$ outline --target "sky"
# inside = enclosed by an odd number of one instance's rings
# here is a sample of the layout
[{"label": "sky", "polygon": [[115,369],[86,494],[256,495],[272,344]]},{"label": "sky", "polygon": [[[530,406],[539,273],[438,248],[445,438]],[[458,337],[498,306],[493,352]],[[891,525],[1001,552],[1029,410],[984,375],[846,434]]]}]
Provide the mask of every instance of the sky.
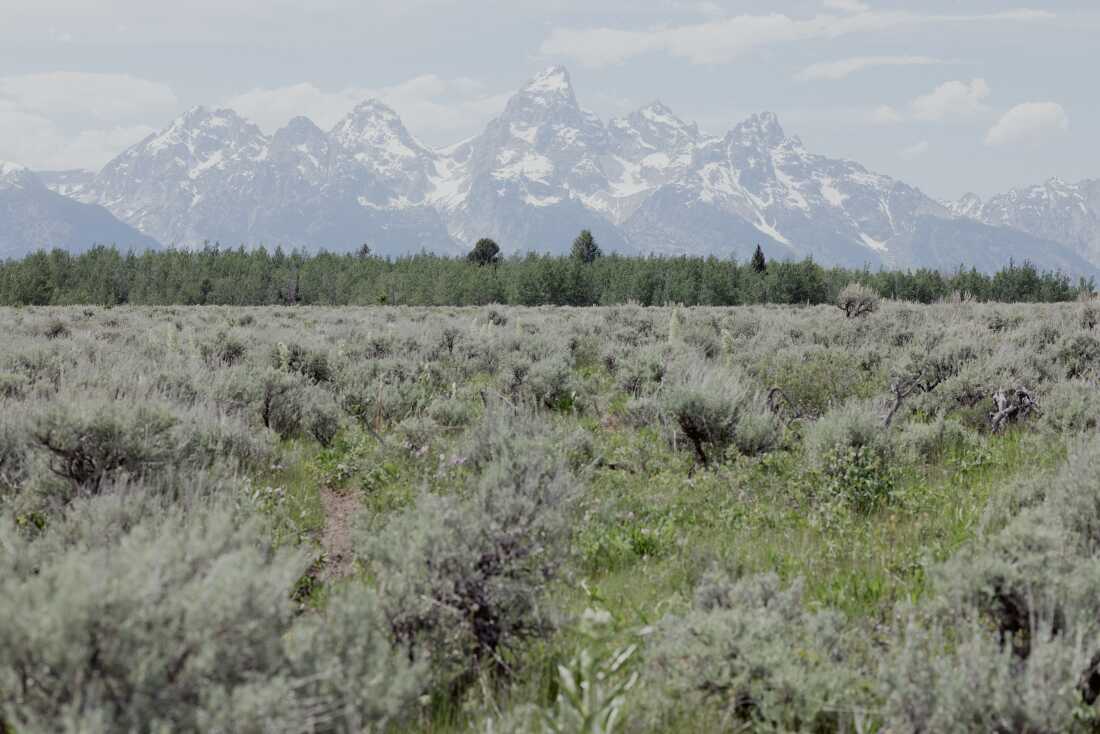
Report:
[{"label": "sky", "polygon": [[0,158],[39,169],[96,168],[195,104],[232,107],[270,132],[300,113],[328,128],[364,98],[377,96],[397,110],[412,133],[429,146],[444,146],[478,133],[527,79],[550,64],[568,67],[580,103],[606,120],[658,99],[709,134],[722,134],[752,112],[771,111],[815,153],[853,159],[945,200],[972,191],[984,196],[1058,177],[1071,181],[1100,177],[1100,100],[1093,74],[1100,64],[1100,4],[1094,0],[953,0],[539,0],[308,0],[0,0]]}]

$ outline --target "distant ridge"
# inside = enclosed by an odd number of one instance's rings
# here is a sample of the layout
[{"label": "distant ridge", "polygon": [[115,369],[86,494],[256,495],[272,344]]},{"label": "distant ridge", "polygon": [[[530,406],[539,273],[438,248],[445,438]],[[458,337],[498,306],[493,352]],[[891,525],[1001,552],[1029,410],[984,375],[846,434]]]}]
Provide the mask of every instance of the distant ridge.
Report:
[{"label": "distant ridge", "polygon": [[1100,197],[1095,186],[1038,215],[1012,199],[939,203],[912,186],[849,161],[813,154],[769,112],[752,115],[718,138],[707,136],[658,101],[606,123],[580,105],[567,69],[554,65],[534,77],[511,97],[504,110],[479,136],[438,151],[422,145],[405,127],[396,111],[377,100],[365,100],[327,132],[301,116],[270,136],[231,110],[196,107],[117,157],[94,175],[50,175],[51,185],[65,195],[107,208],[119,219],[165,245],[195,246],[205,241],[348,251],[367,243],[378,254],[400,255],[424,250],[450,254],[464,253],[477,237],[492,236],[506,252],[563,252],[580,229],[591,229],[605,250],[636,254],[749,256],[758,242],[770,257],[812,258],[825,265],[952,268],[962,263],[992,272],[1014,259],[1073,274],[1094,274],[1100,261]]}]

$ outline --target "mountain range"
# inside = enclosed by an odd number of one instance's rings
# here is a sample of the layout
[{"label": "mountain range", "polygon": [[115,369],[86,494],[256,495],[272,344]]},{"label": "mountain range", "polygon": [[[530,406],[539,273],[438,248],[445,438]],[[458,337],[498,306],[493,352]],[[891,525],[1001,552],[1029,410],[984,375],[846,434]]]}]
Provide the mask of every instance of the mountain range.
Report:
[{"label": "mountain range", "polygon": [[[607,124],[579,104],[567,70],[552,66],[526,83],[479,136],[441,150],[424,146],[408,131],[395,111],[377,100],[365,100],[327,132],[300,116],[270,136],[231,110],[196,107],[119,155],[98,172],[67,171],[41,174],[33,188],[36,196],[84,207],[60,212],[44,206],[22,215],[0,203],[0,230],[22,219],[19,240],[0,240],[0,256],[14,256],[37,247],[114,238],[120,245],[193,247],[204,242],[350,251],[366,243],[378,254],[397,255],[422,251],[462,254],[481,236],[493,237],[506,252],[565,252],[579,230],[590,229],[604,250],[631,254],[748,256],[758,243],[770,257],[801,258],[848,266],[953,268],[961,263],[987,271],[1025,260],[1073,274],[1095,274],[1100,263],[1100,181],[1071,185],[1056,181],[982,201],[971,194],[957,202],[937,202],[918,189],[852,162],[813,154],[770,113],[754,114],[720,137],[708,136],[657,101]],[[109,212],[117,230],[99,220]]]},{"label": "mountain range", "polygon": [[156,240],[121,221],[106,209],[94,204],[77,201],[50,189],[42,178],[25,167],[10,163],[0,162],[0,259],[20,257],[41,248],[45,244],[79,252],[85,250],[98,243],[114,243],[140,249],[160,246]]}]

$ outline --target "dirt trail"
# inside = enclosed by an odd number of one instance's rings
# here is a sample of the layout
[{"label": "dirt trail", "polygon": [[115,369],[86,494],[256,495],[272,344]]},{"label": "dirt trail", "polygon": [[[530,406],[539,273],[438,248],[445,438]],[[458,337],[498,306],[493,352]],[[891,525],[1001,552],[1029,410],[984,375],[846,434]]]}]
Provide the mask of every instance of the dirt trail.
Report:
[{"label": "dirt trail", "polygon": [[353,552],[351,542],[351,517],[362,507],[355,492],[344,492],[322,487],[320,493],[325,515],[325,524],[321,540],[327,559],[322,576],[324,580],[331,580],[343,577],[350,573],[353,561]]}]

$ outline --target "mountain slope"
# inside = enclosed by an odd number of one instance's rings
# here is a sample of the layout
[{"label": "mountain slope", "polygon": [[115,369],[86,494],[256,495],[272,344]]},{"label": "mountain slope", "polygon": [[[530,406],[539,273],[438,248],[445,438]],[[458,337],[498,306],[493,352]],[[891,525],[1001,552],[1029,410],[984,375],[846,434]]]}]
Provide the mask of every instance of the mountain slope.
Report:
[{"label": "mountain slope", "polygon": [[1068,246],[1081,256],[1095,264],[1100,264],[1100,180],[1087,180],[1072,184],[1055,178],[1042,184],[1010,191],[992,198],[984,203],[975,195],[969,194],[950,205],[953,213],[992,225],[1007,227]]},{"label": "mountain slope", "polygon": [[76,201],[49,190],[39,178],[24,167],[9,163],[0,162],[0,259],[18,258],[40,249],[61,248],[76,252],[85,250],[96,244],[114,244],[123,249],[151,249],[160,247],[156,241],[118,220],[109,212],[101,207]]}]

